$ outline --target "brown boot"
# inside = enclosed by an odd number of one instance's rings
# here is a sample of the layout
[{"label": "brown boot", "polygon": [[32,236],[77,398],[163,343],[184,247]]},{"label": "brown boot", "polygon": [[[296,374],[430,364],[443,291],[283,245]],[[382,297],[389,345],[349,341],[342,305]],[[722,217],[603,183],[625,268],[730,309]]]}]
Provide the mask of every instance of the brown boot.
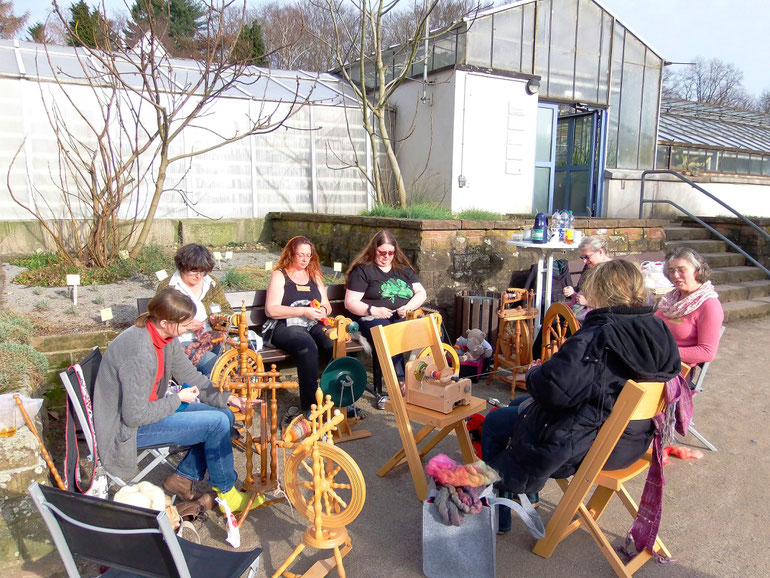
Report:
[{"label": "brown boot", "polygon": [[174,473],[162,482],[162,486],[165,491],[170,494],[175,494],[185,502],[191,502],[197,500],[200,496],[200,494],[194,492],[192,479],[190,480]]},{"label": "brown boot", "polygon": [[200,505],[207,511],[212,509],[216,504],[215,500],[216,494],[208,492],[203,494],[195,501]]}]

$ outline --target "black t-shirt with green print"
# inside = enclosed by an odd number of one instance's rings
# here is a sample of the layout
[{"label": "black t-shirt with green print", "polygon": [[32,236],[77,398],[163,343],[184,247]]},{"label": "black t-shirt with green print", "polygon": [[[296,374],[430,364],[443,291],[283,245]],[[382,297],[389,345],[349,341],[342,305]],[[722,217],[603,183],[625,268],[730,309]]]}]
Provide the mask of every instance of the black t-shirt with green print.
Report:
[{"label": "black t-shirt with green print", "polygon": [[413,284],[420,282],[415,271],[408,267],[398,270],[394,268],[387,272],[383,272],[376,264],[358,265],[350,272],[348,280],[348,290],[365,293],[362,300],[365,304],[375,307],[386,307],[394,310],[406,304],[414,296]]}]

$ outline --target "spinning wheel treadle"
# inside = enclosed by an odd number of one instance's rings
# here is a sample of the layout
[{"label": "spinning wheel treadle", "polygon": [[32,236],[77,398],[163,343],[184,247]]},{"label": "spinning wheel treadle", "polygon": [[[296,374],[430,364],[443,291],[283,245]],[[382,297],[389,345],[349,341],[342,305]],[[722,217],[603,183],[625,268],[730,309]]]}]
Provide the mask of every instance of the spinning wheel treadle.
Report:
[{"label": "spinning wheel treadle", "polygon": [[[343,527],[353,522],[362,510],[365,500],[365,490],[362,474],[357,464],[347,453],[335,446],[320,442],[317,447],[321,457],[320,466],[321,492],[323,511],[321,515],[321,521],[324,527]],[[296,510],[310,521],[314,520],[313,500],[314,496],[313,473],[313,459],[312,450],[297,447],[287,461],[285,469],[285,480],[287,495]]]}]

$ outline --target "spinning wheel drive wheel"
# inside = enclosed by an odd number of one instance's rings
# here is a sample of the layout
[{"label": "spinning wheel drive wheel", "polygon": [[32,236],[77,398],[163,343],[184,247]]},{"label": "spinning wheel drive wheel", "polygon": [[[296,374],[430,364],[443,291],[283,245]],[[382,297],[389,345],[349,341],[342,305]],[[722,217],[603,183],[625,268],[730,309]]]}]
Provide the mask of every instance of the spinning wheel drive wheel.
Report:
[{"label": "spinning wheel drive wheel", "polygon": [[[345,452],[336,446],[325,443],[318,443],[321,467],[320,476],[321,502],[322,510],[321,519],[323,527],[343,527],[353,522],[362,510],[365,500],[365,485],[363,475],[355,461]],[[314,493],[312,449],[306,449],[297,445],[285,465],[285,481],[287,496],[296,510],[310,521],[314,521],[314,511],[313,507]]]},{"label": "spinning wheel drive wheel", "polygon": [[[532,340],[527,322],[507,321],[502,337],[501,350],[501,356],[511,364],[521,366],[530,364],[532,360],[532,353],[531,348]],[[516,338],[517,324],[518,324],[520,333],[518,342]]]},{"label": "spinning wheel drive wheel", "polygon": [[[460,363],[457,352],[454,347],[445,343],[441,343],[442,347],[444,350],[448,366],[452,369],[455,375],[459,375]],[[430,347],[425,347],[419,354],[417,358],[428,356],[432,356],[432,352]]]},{"label": "spinning wheel drive wheel", "polygon": [[[230,349],[220,356],[213,368],[210,377],[211,381],[218,385],[225,383],[225,379],[234,382],[239,378],[241,366],[239,356],[239,351],[236,349]],[[248,372],[253,373],[264,371],[259,355],[251,349],[245,351],[246,360],[246,364]]]}]

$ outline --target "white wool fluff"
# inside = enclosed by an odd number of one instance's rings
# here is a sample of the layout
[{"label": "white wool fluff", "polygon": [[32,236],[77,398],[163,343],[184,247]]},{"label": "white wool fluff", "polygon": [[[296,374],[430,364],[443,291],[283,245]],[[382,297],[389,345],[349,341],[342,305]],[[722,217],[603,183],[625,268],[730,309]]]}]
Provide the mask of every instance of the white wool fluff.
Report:
[{"label": "white wool fluff", "polygon": [[129,485],[122,488],[115,494],[114,501],[129,505],[151,509],[159,511],[164,510],[166,506],[166,498],[162,489],[149,482],[141,482],[134,485]]}]

